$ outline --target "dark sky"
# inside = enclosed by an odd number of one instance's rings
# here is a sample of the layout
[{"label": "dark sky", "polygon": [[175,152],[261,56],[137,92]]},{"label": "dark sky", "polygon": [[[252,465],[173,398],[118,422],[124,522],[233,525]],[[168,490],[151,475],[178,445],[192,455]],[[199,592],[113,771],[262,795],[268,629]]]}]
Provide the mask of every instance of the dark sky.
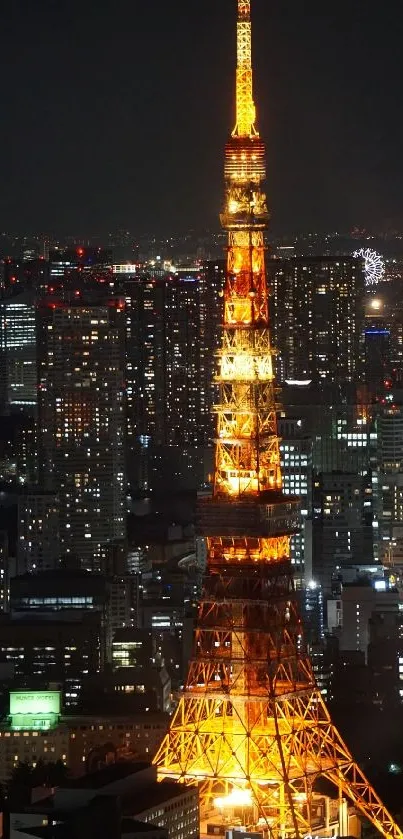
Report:
[{"label": "dark sky", "polygon": [[[233,120],[236,0],[46,0],[8,0],[0,5],[0,82],[2,125],[0,135],[0,229],[17,231],[92,232],[124,227],[131,230],[165,232],[216,224],[222,195],[222,148]],[[253,0],[255,92],[260,128],[268,146],[268,190],[275,231],[347,228],[354,224],[381,227],[397,220],[403,225],[403,102],[403,4],[398,0]]]}]

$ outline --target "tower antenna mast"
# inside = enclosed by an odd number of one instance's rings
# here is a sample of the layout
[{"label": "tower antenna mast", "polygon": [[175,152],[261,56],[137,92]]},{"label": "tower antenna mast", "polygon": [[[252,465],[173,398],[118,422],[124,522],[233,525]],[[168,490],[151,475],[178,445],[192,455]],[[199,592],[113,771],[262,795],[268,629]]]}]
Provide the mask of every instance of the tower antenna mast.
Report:
[{"label": "tower antenna mast", "polygon": [[238,0],[237,37],[237,58],[236,81],[236,123],[233,133],[233,137],[245,137],[256,136],[257,132],[255,127],[256,113],[253,97],[252,39],[251,24],[251,0]]}]

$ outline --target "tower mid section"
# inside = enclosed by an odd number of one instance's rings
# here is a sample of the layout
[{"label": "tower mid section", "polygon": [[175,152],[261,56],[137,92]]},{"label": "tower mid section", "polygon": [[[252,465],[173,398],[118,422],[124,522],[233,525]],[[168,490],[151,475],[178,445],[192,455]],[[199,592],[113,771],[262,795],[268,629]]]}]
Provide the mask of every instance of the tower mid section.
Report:
[{"label": "tower mid section", "polygon": [[[263,188],[265,177],[265,147],[256,129],[252,84],[250,0],[238,0],[236,112],[235,128],[225,148],[225,199],[221,222],[228,235],[227,273],[223,295],[222,347],[219,353],[217,381],[219,390],[213,495],[199,502],[199,531],[207,539],[208,559],[195,635],[194,650],[183,695],[155,760],[160,775],[200,785],[200,834],[224,836],[226,831],[237,828],[276,838],[359,834],[359,823],[346,802],[354,804],[385,837],[403,837],[362,773],[334,726],[318,689],[304,645],[290,562],[290,538],[298,529],[299,516],[298,499],[283,494],[269,325],[269,299],[266,281],[264,233],[269,218]],[[318,782],[326,776],[334,797],[325,796]]]}]

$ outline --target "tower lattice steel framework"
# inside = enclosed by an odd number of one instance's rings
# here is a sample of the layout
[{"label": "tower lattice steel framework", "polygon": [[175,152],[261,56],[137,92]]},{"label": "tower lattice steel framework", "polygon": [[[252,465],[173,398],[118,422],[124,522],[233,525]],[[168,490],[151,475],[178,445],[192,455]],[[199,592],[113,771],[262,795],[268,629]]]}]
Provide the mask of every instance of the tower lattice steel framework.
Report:
[{"label": "tower lattice steel framework", "polygon": [[[207,537],[208,563],[196,630],[194,656],[190,663],[185,689],[167,734],[156,757],[160,776],[199,783],[202,833],[208,824],[241,824],[273,837],[302,837],[319,832],[330,835],[329,816],[319,806],[314,784],[323,775],[336,786],[340,802],[345,796],[386,838],[403,836],[355,761],[331,720],[304,649],[289,557],[289,538],[298,528],[298,500],[282,494],[265,265],[264,232],[269,217],[262,185],[265,178],[265,148],[256,129],[252,85],[250,0],[238,0],[237,46],[236,126],[225,149],[225,207],[220,221],[228,233],[227,277],[225,286],[222,347],[219,354],[217,430],[213,497],[202,502],[199,509],[200,532]],[[340,825],[340,833],[347,832],[346,825]]]}]

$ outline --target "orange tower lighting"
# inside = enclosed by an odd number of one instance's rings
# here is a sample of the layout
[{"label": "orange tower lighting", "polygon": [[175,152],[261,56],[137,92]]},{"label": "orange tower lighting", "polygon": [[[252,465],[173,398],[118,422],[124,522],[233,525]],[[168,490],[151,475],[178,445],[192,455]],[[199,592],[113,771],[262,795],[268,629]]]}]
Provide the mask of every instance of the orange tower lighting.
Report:
[{"label": "orange tower lighting", "polygon": [[[282,489],[265,266],[264,231],[269,219],[262,185],[265,178],[265,148],[256,129],[252,83],[250,0],[238,0],[236,102],[236,125],[225,149],[225,203],[221,221],[228,234],[228,254],[224,301],[222,348],[219,353],[217,423],[213,496],[199,504],[199,532],[207,538],[208,559],[195,635],[194,653],[183,694],[155,760],[160,775],[200,785],[201,835],[241,825],[273,839],[350,833],[353,824],[348,820],[346,801],[350,802],[386,837],[403,839],[401,832],[354,760],[331,720],[317,685],[304,646],[289,556],[289,542],[299,523],[298,499],[282,494]],[[336,803],[316,790],[320,775],[331,781],[336,792]]]}]

